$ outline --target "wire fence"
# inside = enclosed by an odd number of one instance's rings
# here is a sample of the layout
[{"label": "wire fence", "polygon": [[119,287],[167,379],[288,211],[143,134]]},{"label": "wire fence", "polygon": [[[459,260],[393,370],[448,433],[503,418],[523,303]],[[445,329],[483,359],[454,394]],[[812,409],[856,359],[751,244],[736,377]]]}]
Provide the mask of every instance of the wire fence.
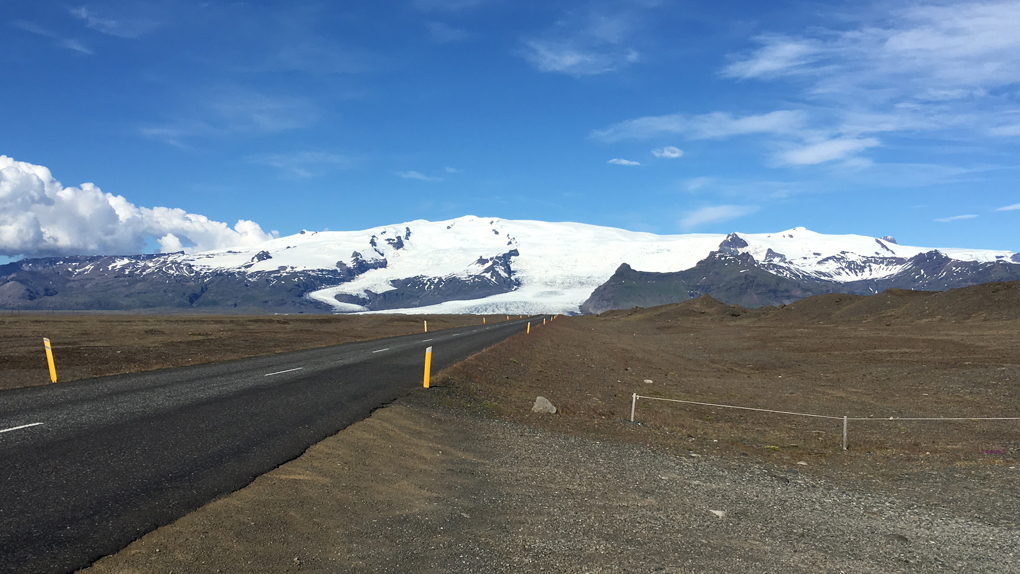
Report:
[{"label": "wire fence", "polygon": [[635,415],[637,400],[641,399],[688,404],[702,406],[778,414],[835,420],[843,422],[843,437],[842,444],[843,450],[848,450],[848,425],[850,421],[886,422],[907,421],[1020,421],[1020,417],[890,417],[886,418],[837,416],[804,413],[712,403],[657,397],[644,396],[634,393],[632,397],[631,422],[635,422]]}]

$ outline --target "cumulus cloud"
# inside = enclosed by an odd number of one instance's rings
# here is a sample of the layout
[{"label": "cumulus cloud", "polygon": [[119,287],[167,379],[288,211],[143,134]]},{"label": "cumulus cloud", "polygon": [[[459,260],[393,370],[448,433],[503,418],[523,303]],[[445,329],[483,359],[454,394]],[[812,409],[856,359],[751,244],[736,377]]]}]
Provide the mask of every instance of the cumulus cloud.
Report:
[{"label": "cumulus cloud", "polygon": [[146,208],[134,205],[123,197],[104,192],[94,184],[85,183],[77,187],[65,187],[53,177],[49,169],[0,155],[0,256],[34,256],[84,254],[127,254],[141,252],[147,238],[156,238],[163,252],[182,250],[196,252],[257,244],[273,238],[254,222],[241,220],[232,227],[225,223],[211,220],[205,216],[165,207]]},{"label": "cumulus cloud", "polygon": [[720,205],[718,206],[707,206],[687,214],[681,220],[681,226],[685,229],[692,229],[706,224],[717,223],[734,219],[748,215],[757,211],[759,209],[754,206],[730,205]]},{"label": "cumulus cloud", "polygon": [[435,182],[442,181],[442,177],[434,177],[428,176],[420,172],[416,171],[403,171],[401,172],[397,172],[396,176],[406,179],[410,179],[414,180]]},{"label": "cumulus cloud", "polygon": [[938,218],[933,221],[937,222],[944,222],[942,223],[957,221],[962,220],[973,219],[978,217],[978,215],[966,214],[968,215],[959,215],[950,217],[942,218]]},{"label": "cumulus cloud", "polygon": [[618,158],[614,158],[607,161],[607,163],[615,165],[630,166],[637,166],[641,165],[640,162],[623,159]]},{"label": "cumulus cloud", "polygon": [[672,146],[667,146],[662,148],[652,150],[653,155],[658,158],[678,158],[683,155],[683,151],[676,147]]},{"label": "cumulus cloud", "polygon": [[1020,210],[1020,203],[1016,204],[1015,204],[999,208],[995,211],[1009,211]]}]

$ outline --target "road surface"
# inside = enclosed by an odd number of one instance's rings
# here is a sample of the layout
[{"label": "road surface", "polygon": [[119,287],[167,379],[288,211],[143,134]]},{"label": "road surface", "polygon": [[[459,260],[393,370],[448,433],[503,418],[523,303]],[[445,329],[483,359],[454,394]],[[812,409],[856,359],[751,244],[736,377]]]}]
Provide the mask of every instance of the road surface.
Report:
[{"label": "road surface", "polygon": [[373,411],[422,384],[425,347],[433,346],[432,373],[526,329],[526,319],[225,362],[79,381],[51,386],[0,391],[0,572],[49,573],[74,571],[122,548],[145,533],[174,520],[222,494],[244,487],[254,478],[298,456],[311,445],[368,416]]}]

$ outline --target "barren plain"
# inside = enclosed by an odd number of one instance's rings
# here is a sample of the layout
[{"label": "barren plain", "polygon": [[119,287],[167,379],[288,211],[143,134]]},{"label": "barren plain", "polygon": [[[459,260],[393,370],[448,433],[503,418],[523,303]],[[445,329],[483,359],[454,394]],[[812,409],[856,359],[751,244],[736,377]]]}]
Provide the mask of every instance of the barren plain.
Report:
[{"label": "barren plain", "polygon": [[[823,296],[778,309],[745,310],[705,298],[676,305],[556,319],[491,348],[437,375],[436,388],[418,391],[318,445],[246,487],[144,537],[91,567],[92,572],[316,571],[321,572],[542,572],[1020,572],[1020,421],[973,421],[971,417],[1013,417],[1020,413],[1020,288],[1014,283],[936,297],[896,292],[869,297]],[[628,421],[634,394],[832,416],[868,417],[850,426],[850,449],[843,452],[841,421],[645,400],[638,401],[635,424]],[[530,412],[536,396],[547,396],[560,410],[555,416]],[[957,417],[956,421],[901,421],[901,417]]]}]

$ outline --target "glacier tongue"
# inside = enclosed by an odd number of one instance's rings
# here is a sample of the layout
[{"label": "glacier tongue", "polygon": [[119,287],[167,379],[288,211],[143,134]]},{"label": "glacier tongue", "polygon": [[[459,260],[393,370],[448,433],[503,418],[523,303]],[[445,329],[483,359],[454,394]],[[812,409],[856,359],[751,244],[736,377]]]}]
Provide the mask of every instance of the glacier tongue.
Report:
[{"label": "glacier tongue", "polygon": [[[175,265],[196,270],[259,273],[329,270],[350,277],[347,281],[309,293],[306,297],[330,305],[335,312],[480,313],[574,313],[595,288],[607,281],[623,262],[640,271],[666,272],[688,270],[715,250],[747,254],[759,265],[778,275],[846,282],[890,277],[910,266],[910,259],[932,249],[899,245],[889,239],[854,235],[824,235],[800,228],[770,234],[706,234],[660,235],[578,223],[560,223],[467,216],[440,222],[419,220],[358,231],[332,232],[304,232],[246,248],[172,256]],[[1009,260],[1014,254],[1002,251],[939,249],[944,256],[965,261]],[[454,296],[439,296],[438,289],[445,289]],[[492,263],[505,258],[506,266]]]}]

